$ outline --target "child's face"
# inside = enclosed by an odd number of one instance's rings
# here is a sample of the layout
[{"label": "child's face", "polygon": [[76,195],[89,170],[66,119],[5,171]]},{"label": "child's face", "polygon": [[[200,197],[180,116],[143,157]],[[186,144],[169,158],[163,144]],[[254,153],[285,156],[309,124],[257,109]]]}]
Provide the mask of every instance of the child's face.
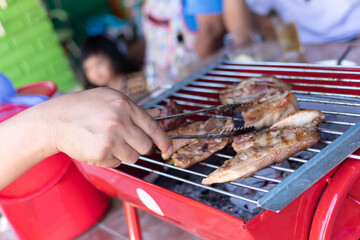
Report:
[{"label": "child's face", "polygon": [[92,55],[89,57],[82,63],[83,69],[88,80],[93,84],[99,86],[107,86],[114,76],[114,73],[111,62],[109,58],[102,54],[95,54],[97,55]]}]

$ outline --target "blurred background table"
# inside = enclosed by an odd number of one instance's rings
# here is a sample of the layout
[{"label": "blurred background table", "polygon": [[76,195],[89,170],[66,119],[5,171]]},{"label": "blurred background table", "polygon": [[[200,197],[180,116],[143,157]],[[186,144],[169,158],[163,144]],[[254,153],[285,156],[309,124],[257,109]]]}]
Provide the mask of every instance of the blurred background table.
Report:
[{"label": "blurred background table", "polygon": [[350,51],[347,55],[345,59],[351,61],[352,61],[358,65],[360,64],[360,40],[355,40],[355,41],[343,43],[336,43],[316,44],[306,45],[304,46],[305,52],[305,57],[308,63],[313,63],[330,59],[336,59],[340,58],[342,54],[346,51],[346,49],[350,44],[352,47]]}]

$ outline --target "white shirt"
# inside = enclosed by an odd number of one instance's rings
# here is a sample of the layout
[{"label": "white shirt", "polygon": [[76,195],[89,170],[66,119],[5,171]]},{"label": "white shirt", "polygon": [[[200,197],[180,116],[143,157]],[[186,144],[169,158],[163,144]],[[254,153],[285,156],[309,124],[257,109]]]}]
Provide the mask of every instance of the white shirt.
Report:
[{"label": "white shirt", "polygon": [[267,15],[273,8],[286,23],[292,22],[296,23],[298,30],[300,39],[302,43],[312,43],[333,42],[350,40],[356,37],[360,34],[360,0],[277,0],[245,0],[252,11],[260,15]]}]

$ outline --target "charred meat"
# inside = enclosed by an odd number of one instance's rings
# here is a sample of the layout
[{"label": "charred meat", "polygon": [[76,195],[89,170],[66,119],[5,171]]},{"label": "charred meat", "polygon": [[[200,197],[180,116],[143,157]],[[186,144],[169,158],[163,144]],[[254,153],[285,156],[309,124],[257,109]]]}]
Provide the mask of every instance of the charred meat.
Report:
[{"label": "charred meat", "polygon": [[295,96],[289,91],[284,91],[281,90],[269,93],[261,98],[256,104],[246,111],[241,113],[245,122],[244,127],[253,126],[257,129],[270,126],[278,120],[291,114],[299,110],[299,106]]},{"label": "charred meat", "polygon": [[[192,142],[188,145],[181,148],[175,153],[173,154],[172,158],[175,162],[175,166],[183,168],[186,168],[209,157],[216,152],[221,150],[227,145],[231,142],[232,138],[220,138],[216,139],[198,139]],[[234,128],[233,119],[228,120],[221,126],[219,126],[219,120],[213,121],[216,119],[209,119],[205,125],[205,130],[207,127],[207,133],[220,133],[220,129],[227,128]]]},{"label": "charred meat", "polygon": [[[172,100],[170,100],[164,107],[161,111],[160,117],[163,117],[181,113],[183,113],[183,111],[182,107]],[[166,120],[160,121],[160,125],[165,131],[169,131],[175,129],[184,124],[186,120],[184,117],[179,117],[181,118],[177,118]]]},{"label": "charred meat", "polygon": [[[206,121],[201,121],[192,123],[188,125],[180,127],[174,130],[168,132],[169,135],[201,135],[209,133],[217,133],[216,131],[223,128],[225,125],[227,121],[225,118],[211,118]],[[196,141],[198,139],[172,139],[172,144],[173,142],[174,149],[173,153],[170,154],[166,153],[162,153],[162,157],[164,160],[168,160],[174,152],[191,143]]]},{"label": "charred meat", "polygon": [[236,137],[232,145],[234,149],[238,154],[232,159],[225,161],[226,162],[201,182],[207,185],[215,183],[220,183],[232,181],[241,178],[246,178],[251,177],[254,173],[275,163],[280,163],[295,154],[317,144],[320,138],[317,132],[317,126],[324,120],[324,116],[320,111],[314,110],[303,110],[295,113],[277,122],[270,128],[254,134],[246,134]]},{"label": "charred meat", "polygon": [[219,97],[222,104],[245,103],[251,102],[256,103],[260,98],[269,93],[280,90],[284,91],[292,89],[290,85],[273,76],[266,76],[268,77],[252,78],[242,80],[242,82],[235,86],[222,90]]}]

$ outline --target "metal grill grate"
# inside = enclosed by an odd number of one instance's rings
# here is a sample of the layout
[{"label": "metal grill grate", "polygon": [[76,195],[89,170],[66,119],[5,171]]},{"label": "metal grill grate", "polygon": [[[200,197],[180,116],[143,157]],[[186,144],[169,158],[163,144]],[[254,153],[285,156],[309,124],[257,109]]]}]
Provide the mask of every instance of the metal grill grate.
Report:
[{"label": "metal grill grate", "polygon": [[[201,178],[208,177],[203,171],[199,171],[179,168],[167,163],[161,162],[141,155],[140,160],[146,162],[182,173],[185,173],[199,177],[199,182],[191,181],[175,174],[169,174],[164,171],[154,170],[159,168],[146,167],[136,164],[123,164],[142,170],[232,197],[275,211],[280,210],[327,173],[347,157],[360,160],[360,154],[353,153],[359,148],[360,125],[359,121],[360,113],[360,68],[345,69],[340,67],[325,68],[313,65],[303,64],[262,63],[250,64],[245,64],[219,59],[217,62],[186,79],[144,106],[147,107],[160,107],[172,98],[186,110],[193,110],[201,108],[214,106],[219,104],[218,95],[220,90],[238,82],[247,77],[256,77],[266,74],[272,74],[277,77],[293,84],[293,93],[297,98],[301,109],[317,109],[322,111],[326,117],[324,123],[320,125],[319,130],[322,139],[319,144],[306,150],[301,153],[289,158],[288,161],[296,164],[296,169],[273,164],[270,168],[280,171],[282,175],[281,179],[256,174],[252,177],[260,181],[275,183],[275,188],[267,189],[240,182],[231,182],[230,184],[237,187],[264,193],[260,199],[253,199],[211,186],[205,186],[200,183]],[[222,161],[232,158],[235,154],[228,151],[222,151],[213,155]],[[211,172],[220,166],[205,161],[198,164],[206,168]],[[202,118],[215,116],[210,114],[198,114]]]}]

